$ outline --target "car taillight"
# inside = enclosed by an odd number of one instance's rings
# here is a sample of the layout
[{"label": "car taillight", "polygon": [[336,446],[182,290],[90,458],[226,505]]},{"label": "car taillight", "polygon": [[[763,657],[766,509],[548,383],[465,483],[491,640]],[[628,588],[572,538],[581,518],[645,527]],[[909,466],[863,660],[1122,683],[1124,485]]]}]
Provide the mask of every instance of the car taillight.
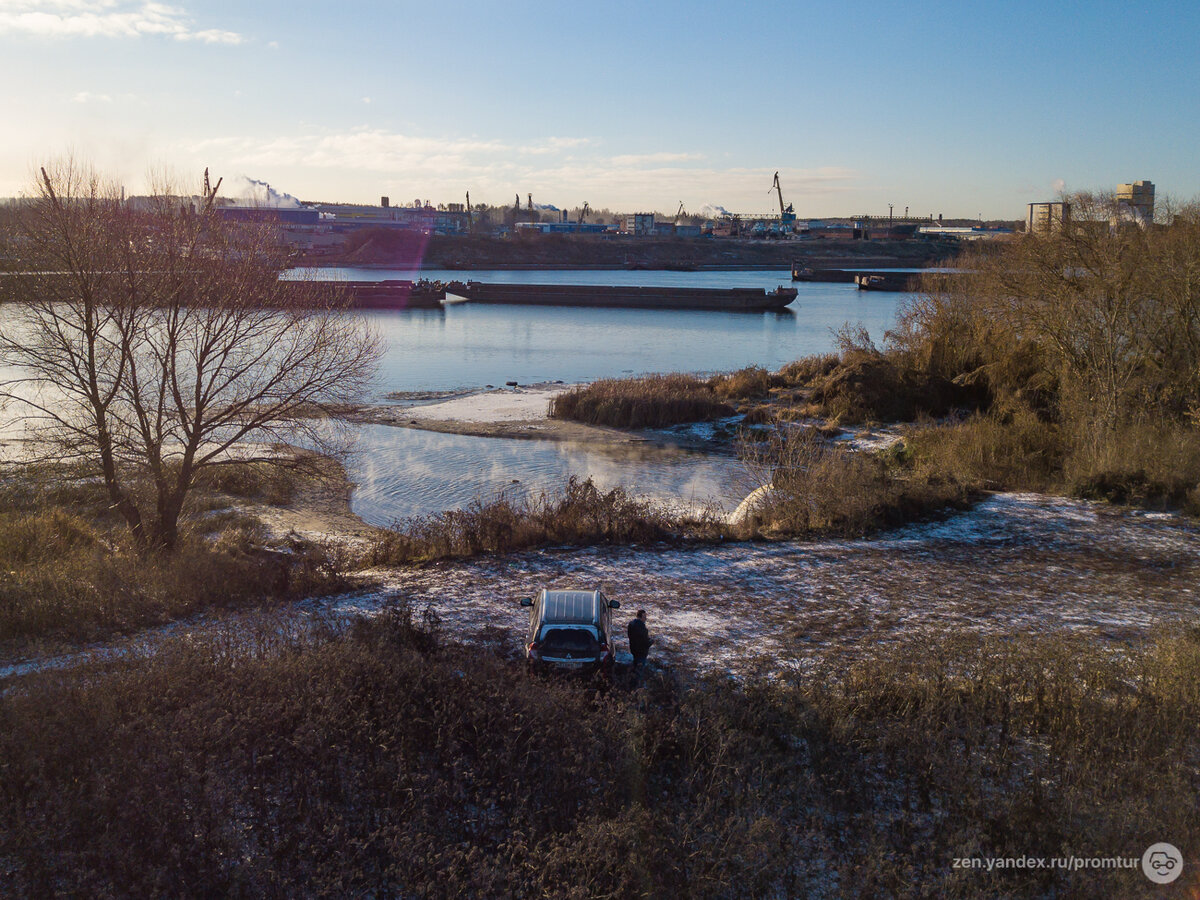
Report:
[{"label": "car taillight", "polygon": [[538,657],[539,644],[536,641],[527,645],[527,656],[531,659],[537,659]]},{"label": "car taillight", "polygon": [[600,648],[602,656],[606,656],[610,655],[610,651],[607,644],[601,644]]}]

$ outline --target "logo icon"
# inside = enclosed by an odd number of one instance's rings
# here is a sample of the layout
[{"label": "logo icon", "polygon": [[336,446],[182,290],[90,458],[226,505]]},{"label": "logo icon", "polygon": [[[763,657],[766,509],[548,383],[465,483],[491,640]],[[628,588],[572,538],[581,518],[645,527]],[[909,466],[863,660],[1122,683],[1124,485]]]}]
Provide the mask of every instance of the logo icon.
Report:
[{"label": "logo icon", "polygon": [[1169,843],[1162,842],[1151,845],[1142,856],[1142,870],[1148,879],[1158,884],[1167,884],[1173,882],[1180,876],[1183,866],[1182,854],[1175,846]]}]

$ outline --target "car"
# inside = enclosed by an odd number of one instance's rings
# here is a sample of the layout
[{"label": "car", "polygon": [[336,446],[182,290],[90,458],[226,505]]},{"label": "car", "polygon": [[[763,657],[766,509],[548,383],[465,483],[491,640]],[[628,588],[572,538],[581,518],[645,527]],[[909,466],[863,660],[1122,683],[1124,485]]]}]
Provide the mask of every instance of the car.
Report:
[{"label": "car", "polygon": [[521,606],[529,609],[529,624],[525,644],[526,659],[531,670],[576,673],[583,675],[611,675],[615,651],[611,611],[620,607],[619,601],[609,599],[599,590],[543,590],[534,597],[521,598]]}]

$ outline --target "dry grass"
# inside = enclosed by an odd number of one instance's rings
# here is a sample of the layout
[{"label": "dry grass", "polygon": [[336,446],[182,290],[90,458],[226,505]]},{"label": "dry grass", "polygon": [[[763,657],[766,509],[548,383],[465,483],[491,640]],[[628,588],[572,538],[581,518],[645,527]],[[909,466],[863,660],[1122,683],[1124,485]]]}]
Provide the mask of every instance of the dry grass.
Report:
[{"label": "dry grass", "polygon": [[602,492],[592,481],[571,477],[561,491],[516,499],[502,495],[488,502],[478,500],[464,509],[407,519],[379,532],[367,556],[373,565],[403,565],[440,559],[504,553],[541,546],[646,543],[717,537],[724,529],[712,516],[686,518],[673,515],[651,502],[636,499],[620,488]]},{"label": "dry grass", "polygon": [[736,410],[719,397],[707,383],[692,376],[680,374],[667,374],[625,379],[605,379],[575,388],[558,395],[550,401],[549,413],[552,418],[569,419],[595,425],[625,428],[656,428],[689,422],[702,421],[732,415]]},{"label": "dry grass", "polygon": [[1181,423],[1133,424],[1099,435],[1089,427],[1077,429],[1045,421],[1029,411],[1019,411],[1008,416],[984,415],[953,423],[918,425],[905,432],[906,451],[916,472],[935,473],[969,487],[1000,490],[1054,491],[1086,498],[1164,508],[1180,508],[1193,515],[1200,515],[1200,434],[1195,427]]},{"label": "dry grass", "polygon": [[226,531],[216,542],[189,534],[171,556],[148,554],[123,542],[124,534],[95,531],[82,521],[57,509],[46,513],[27,515],[0,515],[0,642],[45,638],[81,642],[171,621],[211,608],[234,608],[264,604],[345,588],[345,561],[337,554],[320,546],[298,542],[280,550],[268,547],[262,535],[243,525]]},{"label": "dry grass", "polygon": [[765,440],[743,440],[740,453],[758,483],[769,488],[752,515],[738,526],[743,536],[790,537],[840,536],[856,537],[970,504],[969,487],[936,474],[916,473],[893,456],[852,451],[827,440],[815,428],[791,427],[778,430]]},{"label": "dry grass", "polygon": [[1060,483],[1065,450],[1058,426],[1044,422],[1031,413],[1019,413],[1005,420],[993,415],[977,415],[963,421],[940,424],[924,423],[905,430],[905,445],[915,467],[923,471],[939,474],[958,483],[988,490],[1050,490]]},{"label": "dry grass", "polygon": [[[99,484],[70,478],[67,472],[42,468],[10,473],[0,489],[0,642],[11,646],[36,639],[82,642],[175,620],[209,608],[237,608],[343,589],[350,561],[337,550],[297,539],[272,545],[252,518],[226,512],[192,518],[174,554],[158,554],[135,546],[121,522],[116,521]],[[257,496],[290,494],[291,475],[229,467],[224,485]]]},{"label": "dry grass", "polygon": [[763,398],[767,396],[772,388],[779,387],[787,383],[781,376],[759,366],[750,366],[733,372],[719,374],[711,377],[707,383],[714,393],[723,400],[740,401]]},{"label": "dry grass", "polygon": [[986,408],[988,397],[981,391],[962,387],[943,377],[904,367],[886,353],[844,352],[838,364],[808,380],[808,414],[826,418],[835,424],[845,425],[871,421],[880,422],[912,421],[922,416],[940,417],[954,411]]},{"label": "dry grass", "polygon": [[1063,476],[1068,489],[1077,496],[1158,507],[1181,507],[1192,515],[1200,516],[1200,429],[1184,423],[1142,423],[1131,424],[1099,440],[1085,429],[1072,435],[1072,451],[1065,463]]},{"label": "dry grass", "polygon": [[519,665],[448,643],[404,607],[343,633],[290,631],[179,642],[152,659],[26,678],[0,697],[0,867],[12,895],[465,896],[861,896],[989,898],[999,896],[1158,896],[1139,871],[955,870],[956,856],[1135,855],[1166,835],[1191,859],[1200,843],[1193,802],[1200,783],[1194,722],[1200,713],[1200,637],[1195,632],[1115,655],[1078,639],[1016,637],[1003,641],[933,634],[848,665],[836,660],[796,678],[708,679],[699,688],[660,675],[633,694],[525,678]]}]

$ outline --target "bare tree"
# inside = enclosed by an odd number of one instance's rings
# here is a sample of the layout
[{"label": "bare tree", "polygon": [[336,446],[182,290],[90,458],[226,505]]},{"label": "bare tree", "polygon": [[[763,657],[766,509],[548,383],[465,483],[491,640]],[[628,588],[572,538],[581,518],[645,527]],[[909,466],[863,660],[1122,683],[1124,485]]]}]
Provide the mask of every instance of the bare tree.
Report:
[{"label": "bare tree", "polygon": [[330,454],[344,450],[343,433],[321,414],[362,397],[376,368],[381,343],[359,318],[345,314],[334,285],[288,283],[278,278],[287,261],[268,228],[227,222],[215,209],[215,191],[206,183],[198,196],[181,196],[164,183],[136,207],[88,169],[69,162],[41,175],[35,195],[23,208],[8,251],[20,271],[8,277],[15,305],[9,328],[0,337],[0,359],[19,373],[2,384],[2,393],[22,408],[42,458],[83,463],[103,479],[109,497],[139,543],[169,551],[177,545],[180,514],[199,475],[209,467],[256,460],[282,461],[274,445],[298,443]]}]

